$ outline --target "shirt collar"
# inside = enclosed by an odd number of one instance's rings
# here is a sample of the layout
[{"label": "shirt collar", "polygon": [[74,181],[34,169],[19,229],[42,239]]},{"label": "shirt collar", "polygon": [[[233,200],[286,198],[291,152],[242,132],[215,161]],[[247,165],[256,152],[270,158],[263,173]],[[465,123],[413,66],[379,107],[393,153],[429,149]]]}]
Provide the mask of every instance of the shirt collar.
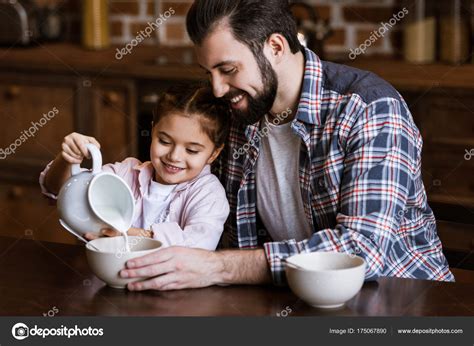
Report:
[{"label": "shirt collar", "polygon": [[305,59],[305,66],[303,83],[296,117],[297,120],[316,125],[321,125],[321,110],[323,87],[323,74],[322,63],[318,56],[306,47],[304,51]]},{"label": "shirt collar", "polygon": [[[312,124],[317,126],[321,124],[321,110],[323,87],[323,72],[322,63],[318,56],[306,47],[304,50],[305,60],[305,65],[303,81],[297,113],[295,119],[302,122]],[[245,134],[248,140],[251,140],[260,127],[261,119],[259,122],[247,126],[245,130]]]},{"label": "shirt collar", "polygon": [[[142,193],[147,190],[151,179],[153,179],[154,169],[153,165],[152,165],[151,161],[148,161],[137,165],[133,167],[133,169],[139,171],[138,175],[138,179],[140,190]],[[206,175],[211,174],[211,169],[210,165],[206,165],[198,176],[191,180],[177,185],[173,192],[178,192],[187,188],[188,185],[192,184],[200,178]]]}]

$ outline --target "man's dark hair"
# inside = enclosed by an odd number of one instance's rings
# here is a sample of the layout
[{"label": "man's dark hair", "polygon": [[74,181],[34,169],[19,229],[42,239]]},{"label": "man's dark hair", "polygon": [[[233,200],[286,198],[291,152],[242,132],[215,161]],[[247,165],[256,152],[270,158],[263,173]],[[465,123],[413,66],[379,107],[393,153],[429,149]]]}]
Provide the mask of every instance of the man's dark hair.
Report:
[{"label": "man's dark hair", "polygon": [[194,44],[200,45],[206,37],[222,20],[226,20],[233,34],[236,39],[250,48],[255,57],[261,55],[265,41],[274,33],[278,33],[284,36],[288,42],[291,50],[294,54],[302,49],[297,36],[297,26],[291,12],[288,0],[195,0],[190,9],[187,15],[187,32]]}]

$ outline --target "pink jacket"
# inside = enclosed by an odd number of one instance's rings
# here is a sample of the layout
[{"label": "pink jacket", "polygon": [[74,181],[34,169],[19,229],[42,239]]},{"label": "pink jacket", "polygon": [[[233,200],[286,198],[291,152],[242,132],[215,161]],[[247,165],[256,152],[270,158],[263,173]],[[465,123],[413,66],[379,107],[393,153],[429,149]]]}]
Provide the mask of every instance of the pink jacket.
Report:
[{"label": "pink jacket", "polygon": [[[222,234],[224,225],[229,213],[229,206],[224,189],[217,177],[210,173],[210,166],[206,166],[197,178],[178,185],[172,193],[169,214],[167,222],[152,225],[154,233],[154,238],[162,242],[164,246],[182,246],[212,250],[215,250]],[[142,211],[142,198],[147,193],[154,171],[151,162],[141,163],[138,159],[128,158],[122,162],[103,166],[103,171],[113,172],[124,179],[130,187],[135,199],[135,213],[133,227],[139,227]],[[50,167],[51,162],[40,175],[39,181],[43,194],[55,200],[57,197],[46,190],[44,183],[45,176]]]}]

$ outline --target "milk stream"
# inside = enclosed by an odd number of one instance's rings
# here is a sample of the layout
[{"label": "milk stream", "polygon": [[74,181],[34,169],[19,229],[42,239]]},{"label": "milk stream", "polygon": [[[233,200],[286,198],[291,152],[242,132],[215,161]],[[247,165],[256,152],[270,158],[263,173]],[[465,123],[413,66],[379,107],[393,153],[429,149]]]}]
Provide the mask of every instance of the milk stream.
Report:
[{"label": "milk stream", "polygon": [[113,208],[109,207],[100,207],[100,214],[104,221],[110,225],[116,230],[122,233],[125,243],[125,252],[130,252],[131,251],[127,233],[128,229],[128,224],[119,211]]}]

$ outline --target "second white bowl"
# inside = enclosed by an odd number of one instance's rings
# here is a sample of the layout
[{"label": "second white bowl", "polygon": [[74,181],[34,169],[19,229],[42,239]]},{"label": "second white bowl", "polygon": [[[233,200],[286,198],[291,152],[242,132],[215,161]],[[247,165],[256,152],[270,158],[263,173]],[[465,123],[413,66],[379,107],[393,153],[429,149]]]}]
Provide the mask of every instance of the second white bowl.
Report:
[{"label": "second white bowl", "polygon": [[[294,293],[309,305],[320,308],[336,308],[341,306],[356,295],[361,288],[364,282],[366,264],[363,258],[356,256],[343,253],[329,252],[315,252],[295,255],[286,259],[287,263],[285,267],[286,274],[289,286]],[[301,267],[299,269],[291,265],[291,264]]]}]

